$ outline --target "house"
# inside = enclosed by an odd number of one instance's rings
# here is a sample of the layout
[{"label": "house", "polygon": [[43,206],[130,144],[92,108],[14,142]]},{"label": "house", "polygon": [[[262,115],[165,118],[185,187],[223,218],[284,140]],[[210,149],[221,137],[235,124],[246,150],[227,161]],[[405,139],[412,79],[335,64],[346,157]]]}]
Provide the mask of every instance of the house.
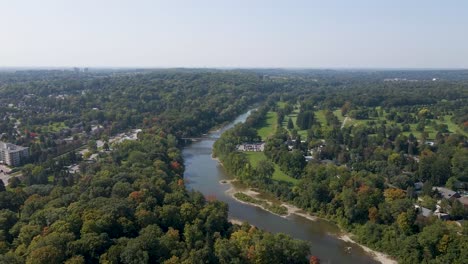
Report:
[{"label": "house", "polygon": [[457,192],[456,192],[444,187],[432,187],[433,191],[438,191],[441,195],[445,199],[453,201],[455,199],[457,199],[461,197],[461,195]]},{"label": "house", "polygon": [[465,210],[468,210],[468,196],[464,196],[460,198],[458,198],[458,199],[463,206],[464,206]]},{"label": "house", "polygon": [[79,173],[80,171],[79,165],[77,164],[72,164],[74,165],[66,166],[68,172],[72,174]]},{"label": "house", "polygon": [[430,146],[434,146],[435,144],[435,142],[431,141],[426,141],[425,144]]},{"label": "house", "polygon": [[433,216],[433,211],[427,208],[420,206],[416,204],[414,206],[418,214],[420,214],[425,217],[428,217]]},{"label": "house", "polygon": [[439,218],[439,219],[444,220],[450,220],[450,215],[446,213],[442,213],[438,212],[433,214]]},{"label": "house", "polygon": [[442,220],[448,220],[450,219],[450,215],[446,213],[439,212],[439,208],[435,211],[434,212],[431,210],[427,208],[415,204],[414,206],[417,213],[424,217],[428,217],[435,216]]}]

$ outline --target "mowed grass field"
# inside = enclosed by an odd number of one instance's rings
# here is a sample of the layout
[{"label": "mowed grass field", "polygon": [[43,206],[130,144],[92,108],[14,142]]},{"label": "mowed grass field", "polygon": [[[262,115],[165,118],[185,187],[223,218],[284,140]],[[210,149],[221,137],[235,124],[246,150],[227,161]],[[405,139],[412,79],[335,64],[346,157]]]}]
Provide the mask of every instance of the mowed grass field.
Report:
[{"label": "mowed grass field", "polygon": [[444,121],[443,123],[447,124],[448,128],[450,132],[457,133],[466,136],[468,136],[468,133],[464,132],[459,126],[451,121],[452,116],[450,115],[445,115],[444,117]]},{"label": "mowed grass field", "polygon": [[[273,180],[279,181],[283,181],[288,182],[293,184],[297,184],[298,180],[291,177],[287,175],[283,172],[281,170],[277,164],[275,164],[275,171],[273,175]],[[263,152],[245,152],[251,164],[255,167],[258,163],[259,161],[267,159]]]},{"label": "mowed grass field", "polygon": [[275,112],[270,111],[267,113],[267,117],[266,119],[257,129],[258,135],[263,139],[261,140],[265,140],[270,136],[274,134],[276,129],[277,123],[277,113]]},{"label": "mowed grass field", "polygon": [[42,133],[52,133],[59,132],[60,130],[68,128],[68,126],[66,126],[64,122],[56,122],[54,123],[50,123],[49,125],[41,127]]},{"label": "mowed grass field", "polygon": [[[451,121],[451,116],[446,114],[442,120],[433,120],[438,124],[446,124],[450,133],[457,133],[468,137],[468,133],[464,132],[461,128]],[[380,116],[377,118],[371,118],[363,120],[359,120],[348,118],[345,124],[345,127],[350,127],[348,126],[355,125],[364,124],[369,121],[377,121],[375,122],[386,120],[385,116]],[[434,140],[436,136],[437,132],[432,125],[426,125],[424,131],[428,133],[428,140]],[[421,132],[417,131],[417,124],[410,124],[411,131],[407,132],[402,132],[402,134],[408,136],[411,132],[415,137],[420,138],[421,136]],[[341,116],[341,111],[342,110],[338,109],[333,112],[342,123],[345,117]],[[317,111],[316,115],[319,120],[321,119],[320,114],[321,111]],[[396,124],[395,122],[387,120],[388,125]],[[379,110],[379,106],[375,109]]]},{"label": "mowed grass field", "polygon": [[281,125],[282,125],[283,128],[289,131],[289,130],[287,127],[287,126],[289,119],[292,119],[293,125],[294,123],[294,128],[298,129],[298,133],[301,137],[303,140],[307,138],[307,131],[305,130],[299,130],[297,126],[296,125],[297,116],[299,111],[299,105],[296,105],[297,109],[293,109],[295,110],[290,114],[285,117]]}]

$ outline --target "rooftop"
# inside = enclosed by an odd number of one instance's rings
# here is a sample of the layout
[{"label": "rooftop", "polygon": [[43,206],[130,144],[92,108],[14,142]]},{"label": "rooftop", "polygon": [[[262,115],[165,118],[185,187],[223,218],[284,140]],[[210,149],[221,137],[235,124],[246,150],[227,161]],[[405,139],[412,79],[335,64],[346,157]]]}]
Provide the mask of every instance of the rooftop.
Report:
[{"label": "rooftop", "polygon": [[438,190],[443,197],[443,198],[448,199],[452,198],[453,197],[458,198],[461,196],[456,192],[454,191],[444,187],[433,187],[433,190]]},{"label": "rooftop", "polygon": [[18,151],[24,150],[28,148],[16,145],[10,143],[2,142],[0,140],[0,150],[8,150],[9,152]]}]

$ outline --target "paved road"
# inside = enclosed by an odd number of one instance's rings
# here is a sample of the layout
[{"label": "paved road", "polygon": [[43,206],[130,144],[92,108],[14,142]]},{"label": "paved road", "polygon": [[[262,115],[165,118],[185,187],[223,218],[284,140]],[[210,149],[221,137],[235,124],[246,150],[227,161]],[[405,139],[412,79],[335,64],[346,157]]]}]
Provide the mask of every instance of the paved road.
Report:
[{"label": "paved road", "polygon": [[8,184],[8,180],[13,176],[9,175],[8,175],[4,173],[0,172],[0,178],[4,183],[5,186],[9,185]]}]

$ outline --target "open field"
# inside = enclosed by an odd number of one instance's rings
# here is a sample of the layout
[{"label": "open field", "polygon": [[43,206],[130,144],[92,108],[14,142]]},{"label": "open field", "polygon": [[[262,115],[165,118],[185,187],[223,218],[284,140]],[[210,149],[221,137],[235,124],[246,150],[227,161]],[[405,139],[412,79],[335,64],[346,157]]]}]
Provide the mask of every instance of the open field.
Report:
[{"label": "open field", "polygon": [[451,115],[445,115],[444,117],[444,121],[443,123],[447,124],[449,131],[453,133],[457,133],[466,136],[468,136],[468,133],[464,132],[460,127],[451,121]]},{"label": "open field", "polygon": [[258,129],[257,130],[260,137],[261,135],[262,140],[265,140],[270,136],[274,134],[276,129],[277,123],[277,113],[271,111],[267,113],[267,117],[266,119]]},{"label": "open field", "polygon": [[[296,125],[297,116],[299,112],[299,105],[296,105],[297,109],[293,109],[295,110],[290,114],[285,117],[283,122],[282,123],[282,127],[287,130],[290,130],[288,129],[287,128],[288,120],[291,118],[294,125],[294,128],[298,129],[298,127]],[[302,139],[306,139],[307,137],[307,131],[305,130],[298,130],[298,134],[300,135]]]},{"label": "open field", "polygon": [[286,102],[279,101],[278,100],[277,105],[279,108],[284,108],[286,104]]},{"label": "open field", "polygon": [[56,123],[51,123],[47,126],[43,126],[41,127],[42,133],[53,133],[61,131],[63,129],[65,129],[69,127],[65,125],[64,122],[54,122]]},{"label": "open field", "polygon": [[[468,137],[468,133],[464,132],[461,128],[451,121],[451,115],[445,115],[442,120],[433,120],[438,124],[446,124],[450,133],[457,133]],[[353,125],[365,124],[369,121],[377,121],[375,122],[386,120],[386,118],[384,115],[383,117],[364,119],[366,120],[361,120],[348,118],[345,122],[345,127]],[[432,125],[426,125],[424,131],[428,133],[428,140],[434,140],[436,136],[437,132]],[[421,132],[417,131],[417,124],[410,124],[411,131],[405,132],[401,132],[407,136],[411,133],[416,137],[419,138],[421,137]],[[345,118],[341,115],[341,111],[338,109],[333,112],[342,123]],[[322,122],[322,118],[323,112],[319,110],[316,114],[319,121]],[[393,121],[387,120],[387,125],[393,124],[397,124]],[[375,109],[379,110],[380,106]]]},{"label": "open field", "polygon": [[[298,180],[291,177],[287,175],[283,172],[281,170],[277,164],[275,164],[275,171],[273,175],[273,180],[289,182],[293,184],[297,184]],[[245,152],[250,162],[253,166],[256,166],[260,160],[265,160],[267,159],[263,152]]]},{"label": "open field", "polygon": [[343,121],[345,118],[342,114],[340,109],[336,109],[338,110],[334,110],[333,112],[336,117],[337,117],[340,122],[344,122]]}]

